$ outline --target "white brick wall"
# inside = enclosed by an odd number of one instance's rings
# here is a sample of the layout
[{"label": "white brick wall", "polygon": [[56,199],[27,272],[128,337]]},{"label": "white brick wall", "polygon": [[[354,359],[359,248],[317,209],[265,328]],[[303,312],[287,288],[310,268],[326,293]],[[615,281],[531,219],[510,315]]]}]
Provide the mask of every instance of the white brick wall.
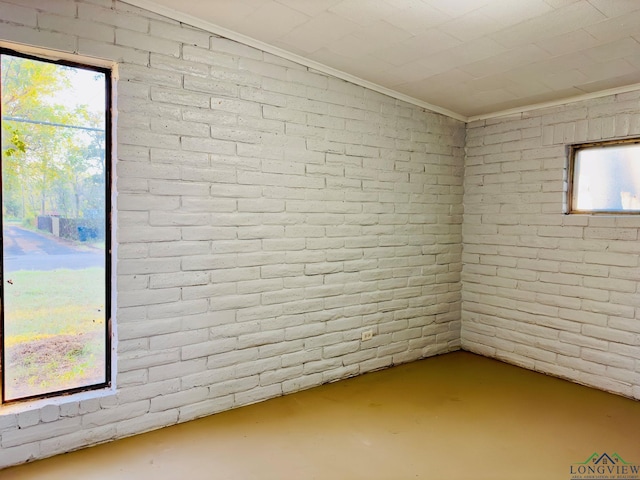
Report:
[{"label": "white brick wall", "polygon": [[[301,66],[117,2],[98,0],[0,0],[0,40],[108,59],[118,63],[116,173],[118,257],[116,261],[118,373],[116,394],[0,407],[0,468],[190,419],[384,367],[459,348],[462,197],[464,124],[310,70]],[[359,340],[364,329],[376,332],[371,341]]]},{"label": "white brick wall", "polygon": [[565,144],[640,135],[640,92],[633,92],[474,123],[467,127],[467,152],[465,176],[462,335],[462,348],[554,375],[635,398],[640,398],[640,276],[639,217],[563,215],[563,178],[566,159]]},{"label": "white brick wall", "polygon": [[[567,216],[562,214],[565,143],[640,135],[640,92],[472,123],[465,125],[239,44],[117,2],[101,0],[0,0],[0,40],[108,59],[118,64],[117,201],[117,380],[116,392],[0,407],[0,468],[187,420],[384,367],[463,347],[474,352],[640,399],[640,254],[637,217]],[[361,333],[368,328],[376,332],[372,340],[361,342]]]}]

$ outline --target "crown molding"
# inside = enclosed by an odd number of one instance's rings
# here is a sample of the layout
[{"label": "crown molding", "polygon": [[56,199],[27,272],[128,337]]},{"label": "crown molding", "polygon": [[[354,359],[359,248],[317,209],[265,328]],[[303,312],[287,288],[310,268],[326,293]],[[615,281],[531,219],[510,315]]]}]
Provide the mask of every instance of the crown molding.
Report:
[{"label": "crown molding", "polygon": [[436,113],[441,114],[466,123],[475,121],[492,119],[519,114],[532,111],[600,98],[607,96],[640,90],[640,83],[575,96],[552,101],[544,102],[478,115],[467,116],[404,94],[394,90],[293,53],[218,25],[158,4],[152,0],[122,0],[123,2],[200,29],[263,51],[326,74],[349,82]]},{"label": "crown molding", "polygon": [[292,53],[253,38],[233,31],[218,25],[158,4],[151,0],[123,0],[123,2],[152,12],[214,34],[255,48],[307,67],[391,97],[417,106],[464,122],[468,121],[467,117],[456,112],[423,101],[339,70]]},{"label": "crown molding", "polygon": [[628,86],[618,87],[600,91],[578,95],[557,100],[539,103],[490,113],[467,117],[467,122],[474,122],[474,121],[491,119],[514,115],[527,112],[570,104],[590,100],[596,99],[608,96],[636,91],[640,89],[640,83],[636,83]]}]

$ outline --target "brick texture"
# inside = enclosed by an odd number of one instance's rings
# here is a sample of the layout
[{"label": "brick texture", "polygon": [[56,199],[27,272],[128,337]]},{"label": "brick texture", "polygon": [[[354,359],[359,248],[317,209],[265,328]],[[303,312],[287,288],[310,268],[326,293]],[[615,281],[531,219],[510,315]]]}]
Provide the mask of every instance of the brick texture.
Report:
[{"label": "brick texture", "polygon": [[[640,95],[636,92],[464,124],[245,46],[112,0],[51,0],[47,2],[0,0],[0,40],[110,60],[118,65],[115,208],[116,370],[114,390],[0,407],[0,468],[184,421],[416,359],[463,348],[528,368],[640,399],[640,331],[638,217],[564,216],[563,198],[567,143],[640,135]],[[360,340],[364,330],[375,332],[371,340]]]},{"label": "brick texture", "polygon": [[[0,407],[0,468],[187,420],[370,371],[460,348],[464,124],[244,46],[118,2],[61,0],[25,3],[0,0],[0,40],[102,58],[117,63],[117,157],[114,161],[116,203],[115,259],[117,372],[113,391]],[[360,340],[364,330],[374,331],[372,340]]]},{"label": "brick texture", "polygon": [[469,124],[467,128],[467,152],[465,168],[462,340],[463,348],[577,382],[638,399],[640,390],[640,311],[638,302],[640,249],[638,245],[640,218],[636,216],[613,216],[563,215],[567,144],[640,135],[640,94],[632,92]]}]

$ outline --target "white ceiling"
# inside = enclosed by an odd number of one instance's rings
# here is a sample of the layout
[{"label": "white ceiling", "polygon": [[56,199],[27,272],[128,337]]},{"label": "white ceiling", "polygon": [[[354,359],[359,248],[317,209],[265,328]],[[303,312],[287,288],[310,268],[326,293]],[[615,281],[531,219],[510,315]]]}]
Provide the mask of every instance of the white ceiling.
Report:
[{"label": "white ceiling", "polygon": [[449,112],[460,118],[475,118],[513,109],[624,87],[636,88],[640,82],[640,0],[126,0],[131,3],[220,34],[228,34],[258,45],[275,47],[272,52],[286,52],[288,57],[314,66],[323,65],[382,88]]}]

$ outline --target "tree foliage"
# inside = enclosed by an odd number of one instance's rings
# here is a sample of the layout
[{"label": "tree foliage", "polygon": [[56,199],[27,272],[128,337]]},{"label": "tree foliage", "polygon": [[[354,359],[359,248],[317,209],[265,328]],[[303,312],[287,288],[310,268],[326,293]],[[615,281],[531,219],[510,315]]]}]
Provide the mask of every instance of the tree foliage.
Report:
[{"label": "tree foliage", "polygon": [[[92,112],[88,105],[78,104],[73,91],[74,86],[73,79],[77,69],[52,63],[3,54],[0,58],[2,89],[2,146],[3,212],[5,216],[28,220],[38,215],[54,214],[70,217],[80,218],[95,210],[97,201],[104,206],[104,134],[100,129],[104,124],[103,113]],[[77,126],[97,129],[87,130]]]}]

